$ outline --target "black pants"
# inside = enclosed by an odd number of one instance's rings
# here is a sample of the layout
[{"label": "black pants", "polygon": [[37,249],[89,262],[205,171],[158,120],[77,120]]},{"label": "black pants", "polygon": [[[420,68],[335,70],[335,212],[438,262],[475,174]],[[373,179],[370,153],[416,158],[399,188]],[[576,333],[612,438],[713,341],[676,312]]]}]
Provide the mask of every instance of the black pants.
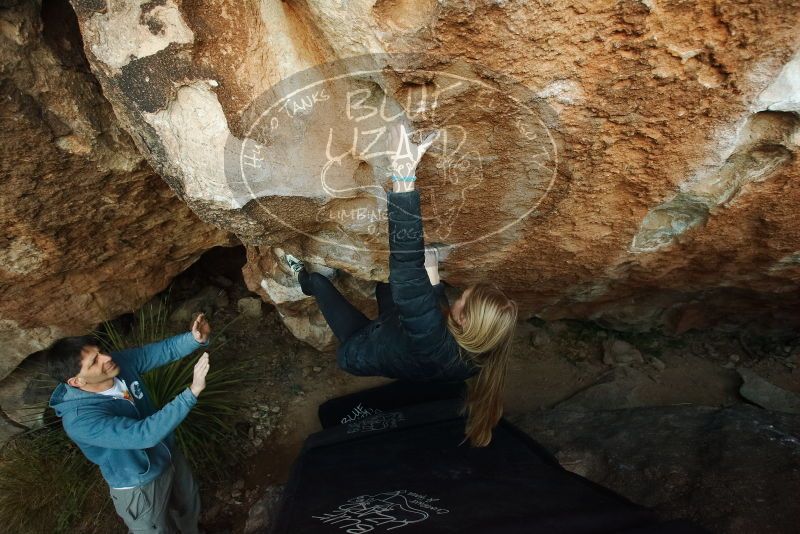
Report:
[{"label": "black pants", "polygon": [[[304,269],[299,272],[299,280],[301,288],[304,294],[314,296],[324,317],[337,338],[342,343],[347,340],[350,336],[371,322],[368,318],[350,303],[335,287],[326,277],[318,273],[309,273]],[[376,287],[376,296],[380,315],[390,312],[394,307],[389,284],[379,282]]]}]

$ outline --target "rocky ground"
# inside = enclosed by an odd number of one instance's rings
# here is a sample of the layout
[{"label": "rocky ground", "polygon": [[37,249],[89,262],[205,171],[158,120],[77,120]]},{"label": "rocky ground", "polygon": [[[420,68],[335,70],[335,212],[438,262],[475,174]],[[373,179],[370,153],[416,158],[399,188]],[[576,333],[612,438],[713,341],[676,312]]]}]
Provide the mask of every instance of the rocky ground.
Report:
[{"label": "rocky ground", "polygon": [[[630,482],[614,478],[576,451],[575,434],[562,429],[555,433],[566,441],[561,443],[553,435],[552,414],[565,410],[572,414],[562,420],[594,420],[593,411],[618,410],[620,414],[642,407],[738,407],[752,403],[772,409],[800,413],[793,393],[800,396],[799,339],[758,336],[747,332],[691,331],[677,337],[648,333],[626,333],[608,330],[591,323],[574,321],[545,322],[534,319],[520,323],[516,336],[507,387],[506,402],[508,416],[552,449],[564,448],[558,458],[570,469],[623,490]],[[241,389],[247,406],[236,424],[241,436],[235,442],[243,454],[242,462],[221,483],[203,488],[203,523],[209,532],[247,533],[268,522],[304,438],[319,429],[316,413],[319,404],[335,396],[378,385],[385,379],[353,377],[337,369],[334,352],[320,352],[295,339],[281,322],[278,310],[254,297],[242,282],[238,265],[214,266],[213,259],[195,266],[176,280],[169,293],[173,306],[171,321],[178,329],[196,311],[206,311],[221,345],[211,356],[212,366],[238,361],[246,364],[244,374],[257,380]],[[634,500],[646,498],[647,504],[677,513],[693,515],[703,502],[702,496],[674,510],[654,496],[627,495]],[[704,470],[699,464],[683,467],[695,476]],[[685,421],[696,420],[696,415],[686,415]],[[731,526],[723,531],[743,532]],[[612,446],[599,441],[594,447]],[[626,439],[634,448],[636,441]]]},{"label": "rocky ground", "polygon": [[[608,330],[586,322],[530,320],[519,324],[508,380],[506,403],[508,415],[514,420],[549,413],[552,407],[571,411],[625,409],[641,407],[690,406],[730,407],[757,402],[774,409],[792,410],[791,399],[781,399],[769,387],[776,387],[800,395],[800,373],[797,369],[800,350],[796,339],[757,336],[742,332],[689,332],[676,338],[652,333],[625,333]],[[306,436],[320,428],[315,414],[319,404],[332,397],[377,385],[384,379],[353,377],[337,369],[334,352],[319,352],[293,338],[282,324],[274,307],[248,300],[246,289],[235,283],[225,290],[227,305],[210,310],[214,325],[219,328],[238,317],[222,332],[226,342],[211,360],[247,359],[250,373],[259,378],[257,386],[246,392],[249,407],[241,422],[247,429],[247,460],[242,463],[240,470],[216,488],[206,488],[204,522],[216,531],[247,532],[266,521],[288,476],[292,462]],[[741,395],[744,374],[748,379],[750,400]]]}]

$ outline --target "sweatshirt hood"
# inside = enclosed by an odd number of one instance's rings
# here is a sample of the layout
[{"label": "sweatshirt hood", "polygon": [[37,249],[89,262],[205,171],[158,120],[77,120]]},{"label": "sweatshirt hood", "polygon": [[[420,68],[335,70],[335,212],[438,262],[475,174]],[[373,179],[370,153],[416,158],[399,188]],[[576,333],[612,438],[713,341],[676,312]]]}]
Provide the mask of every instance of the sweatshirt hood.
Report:
[{"label": "sweatshirt hood", "polygon": [[49,405],[56,413],[60,417],[64,417],[67,413],[76,411],[78,406],[84,406],[91,404],[106,402],[113,400],[112,397],[95,393],[87,392],[64,383],[60,383],[55,389],[50,398]]}]

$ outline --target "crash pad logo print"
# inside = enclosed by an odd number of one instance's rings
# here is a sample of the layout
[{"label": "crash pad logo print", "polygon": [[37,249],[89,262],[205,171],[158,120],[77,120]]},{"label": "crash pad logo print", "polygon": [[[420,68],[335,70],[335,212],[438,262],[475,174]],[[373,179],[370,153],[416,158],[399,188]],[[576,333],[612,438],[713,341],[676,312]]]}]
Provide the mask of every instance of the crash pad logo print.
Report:
[{"label": "crash pad logo print", "polygon": [[358,433],[374,432],[393,428],[397,428],[398,424],[406,419],[402,412],[390,412],[386,413],[381,412],[349,423],[347,424],[347,434]]},{"label": "crash pad logo print", "polygon": [[438,506],[439,499],[422,494],[403,489],[371,495],[362,495],[348,500],[331,512],[311,517],[349,534],[362,534],[372,532],[385,532],[418,524],[429,519],[433,516],[448,514],[451,510]]},{"label": "crash pad logo print", "polygon": [[355,421],[375,414],[382,413],[382,410],[376,408],[364,407],[360,402],[348,415],[341,419],[340,423],[345,424],[350,423]]}]

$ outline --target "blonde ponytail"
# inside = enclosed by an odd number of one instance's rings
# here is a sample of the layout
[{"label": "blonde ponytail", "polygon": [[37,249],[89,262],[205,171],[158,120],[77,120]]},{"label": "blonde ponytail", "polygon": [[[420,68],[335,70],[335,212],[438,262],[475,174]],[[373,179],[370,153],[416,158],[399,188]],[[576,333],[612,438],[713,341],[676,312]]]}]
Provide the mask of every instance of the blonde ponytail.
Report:
[{"label": "blonde ponytail", "polygon": [[486,283],[480,283],[471,287],[465,299],[463,308],[464,320],[459,324],[451,315],[448,319],[448,328],[460,347],[467,353],[467,357],[479,370],[478,374],[469,380],[466,400],[464,410],[467,415],[466,437],[473,446],[482,447],[488,445],[491,441],[493,428],[498,424],[503,412],[503,396],[507,368],[518,312],[516,303],[510,299],[496,286]]}]

